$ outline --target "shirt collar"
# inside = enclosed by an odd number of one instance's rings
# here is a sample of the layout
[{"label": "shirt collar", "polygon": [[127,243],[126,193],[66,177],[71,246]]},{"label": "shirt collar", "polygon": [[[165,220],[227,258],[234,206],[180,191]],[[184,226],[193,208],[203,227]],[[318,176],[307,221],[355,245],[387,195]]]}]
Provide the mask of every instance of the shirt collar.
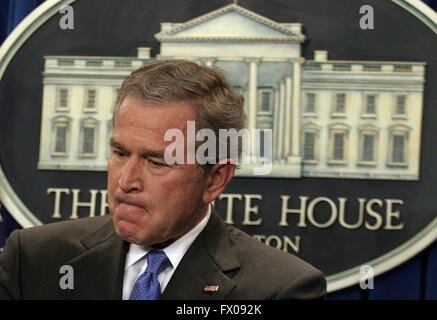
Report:
[{"label": "shirt collar", "polygon": [[[168,246],[162,249],[165,253],[170,261],[173,268],[176,268],[182,259],[188,249],[197,237],[205,227],[210,218],[211,212],[211,206],[209,203],[207,213],[203,219],[192,229],[184,235]],[[125,270],[131,266],[136,263],[143,258],[144,258],[147,253],[153,249],[149,247],[146,248],[137,244],[131,243],[126,258]]]}]

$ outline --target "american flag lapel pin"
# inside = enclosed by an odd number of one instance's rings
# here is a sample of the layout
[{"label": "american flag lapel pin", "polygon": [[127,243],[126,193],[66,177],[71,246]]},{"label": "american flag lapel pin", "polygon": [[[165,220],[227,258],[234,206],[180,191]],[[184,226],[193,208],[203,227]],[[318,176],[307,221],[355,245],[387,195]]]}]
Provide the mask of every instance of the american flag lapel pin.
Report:
[{"label": "american flag lapel pin", "polygon": [[217,285],[208,285],[203,288],[203,292],[217,292],[219,290],[219,286]]}]

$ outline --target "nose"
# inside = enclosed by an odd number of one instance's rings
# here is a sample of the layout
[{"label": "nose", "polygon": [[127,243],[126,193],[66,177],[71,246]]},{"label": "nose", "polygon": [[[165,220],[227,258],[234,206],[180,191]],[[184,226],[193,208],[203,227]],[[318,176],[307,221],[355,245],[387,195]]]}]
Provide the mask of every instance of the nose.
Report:
[{"label": "nose", "polygon": [[121,175],[119,181],[119,186],[122,191],[128,193],[136,192],[140,192],[143,190],[142,171],[142,167],[140,159],[133,157],[131,157],[126,163],[124,167]]}]

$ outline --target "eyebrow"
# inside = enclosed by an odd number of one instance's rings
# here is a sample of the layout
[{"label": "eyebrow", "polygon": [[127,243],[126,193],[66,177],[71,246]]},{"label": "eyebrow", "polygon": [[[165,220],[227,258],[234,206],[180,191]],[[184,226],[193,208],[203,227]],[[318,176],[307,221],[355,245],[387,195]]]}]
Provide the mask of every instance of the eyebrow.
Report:
[{"label": "eyebrow", "polygon": [[[148,149],[144,148],[140,148],[140,154],[143,156],[149,156],[159,158],[164,158],[164,152],[162,151]],[[111,137],[110,141],[110,145],[113,149],[114,148],[122,150],[126,150],[126,148],[119,142],[113,137]]]}]

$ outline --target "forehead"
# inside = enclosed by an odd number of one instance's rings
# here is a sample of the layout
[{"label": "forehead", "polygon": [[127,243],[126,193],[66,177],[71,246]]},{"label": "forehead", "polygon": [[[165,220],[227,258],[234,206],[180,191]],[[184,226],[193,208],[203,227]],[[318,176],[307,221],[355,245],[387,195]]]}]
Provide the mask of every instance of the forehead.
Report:
[{"label": "forehead", "polygon": [[163,134],[169,129],[176,128],[185,131],[187,125],[187,121],[195,120],[196,116],[195,111],[191,103],[186,101],[178,101],[155,104],[143,101],[137,98],[127,96],[121,103],[114,118],[114,129],[120,128],[143,129],[152,130],[156,133]]}]

